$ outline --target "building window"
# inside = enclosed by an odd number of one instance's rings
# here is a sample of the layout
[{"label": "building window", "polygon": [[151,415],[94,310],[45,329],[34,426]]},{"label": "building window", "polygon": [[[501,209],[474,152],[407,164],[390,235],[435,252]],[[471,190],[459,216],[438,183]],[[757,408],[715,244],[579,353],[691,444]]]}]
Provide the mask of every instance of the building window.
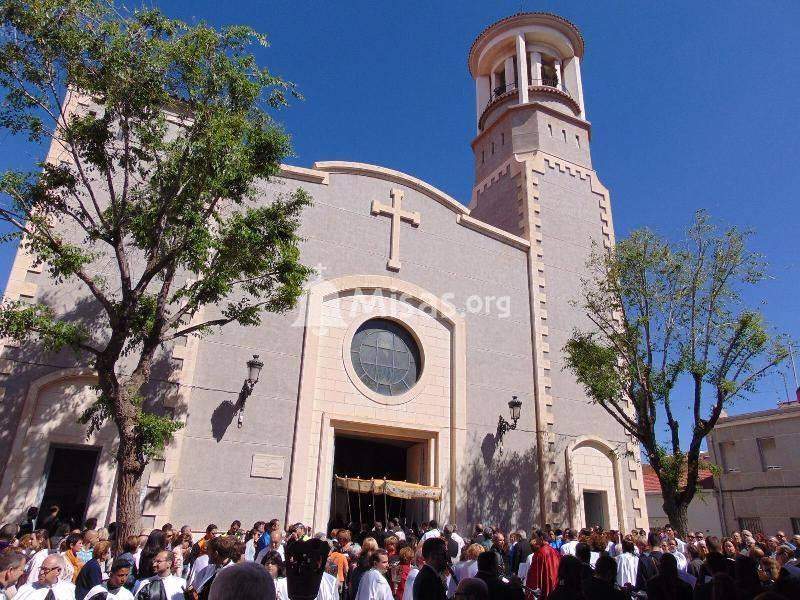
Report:
[{"label": "building window", "polygon": [[791,520],[791,525],[793,533],[793,535],[800,535],[800,517],[792,517]]},{"label": "building window", "polygon": [[495,151],[495,144],[493,141],[491,144],[491,154],[493,155]]},{"label": "building window", "polygon": [[351,356],[354,370],[364,384],[372,390],[386,396],[398,396],[410,390],[419,379],[420,371],[420,354],[418,345],[411,334],[396,322],[385,319],[370,319],[360,326],[353,337],[351,345]]},{"label": "building window", "polygon": [[566,142],[567,140],[567,135],[566,130],[561,129],[563,130],[562,131],[563,141]]},{"label": "building window", "polygon": [[501,146],[505,146],[504,145],[505,136],[504,133],[501,133]]},{"label": "building window", "polygon": [[721,442],[719,445],[720,461],[724,473],[739,472],[738,465],[734,455],[735,445],[733,442]]},{"label": "building window", "polygon": [[482,150],[481,153],[481,163],[484,164],[485,164],[485,150]]},{"label": "building window", "polygon": [[754,534],[763,533],[763,529],[761,523],[761,519],[758,517],[738,517],[739,530],[747,530]]},{"label": "building window", "polygon": [[772,437],[766,437],[764,438],[758,438],[756,440],[762,467],[762,471],[764,471],[780,469],[779,460],[776,450],[775,439]]},{"label": "building window", "polygon": [[579,148],[581,147],[580,138],[580,136],[579,135],[575,135],[576,146]]},{"label": "building window", "polygon": [[553,137],[553,131],[552,124],[548,124],[548,130],[550,137]]}]

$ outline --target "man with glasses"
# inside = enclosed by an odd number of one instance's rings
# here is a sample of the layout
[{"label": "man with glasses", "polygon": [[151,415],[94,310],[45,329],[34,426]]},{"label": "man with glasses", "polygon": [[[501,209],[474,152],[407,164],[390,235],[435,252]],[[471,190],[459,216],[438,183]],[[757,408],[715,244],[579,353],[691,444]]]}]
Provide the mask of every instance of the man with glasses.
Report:
[{"label": "man with glasses", "polygon": [[155,555],[153,562],[153,568],[155,575],[149,578],[138,581],[134,589],[134,595],[137,600],[184,600],[184,595],[183,591],[186,586],[186,580],[171,574],[173,557],[171,552],[164,550]]},{"label": "man with glasses", "polygon": [[38,581],[21,586],[13,600],[75,600],[75,587],[71,582],[59,580],[66,567],[64,558],[58,554],[51,554],[45,558],[39,570]]}]

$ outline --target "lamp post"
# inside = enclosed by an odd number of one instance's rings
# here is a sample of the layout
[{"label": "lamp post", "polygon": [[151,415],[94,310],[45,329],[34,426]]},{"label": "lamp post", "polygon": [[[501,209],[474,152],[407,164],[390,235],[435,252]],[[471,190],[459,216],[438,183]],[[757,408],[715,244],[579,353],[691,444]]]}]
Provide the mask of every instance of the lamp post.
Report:
[{"label": "lamp post", "polygon": [[265,364],[259,359],[259,355],[253,355],[253,358],[247,361],[247,377],[240,392],[238,402],[238,420],[237,418],[238,428],[242,428],[244,417],[244,411],[247,400],[252,393],[255,386],[259,379],[260,373]]},{"label": "lamp post", "polygon": [[502,439],[507,432],[516,429],[521,413],[522,402],[516,396],[512,396],[512,400],[507,403],[510,411],[511,422],[505,420],[501,414],[499,417],[495,439],[496,444],[499,445],[502,443]]}]

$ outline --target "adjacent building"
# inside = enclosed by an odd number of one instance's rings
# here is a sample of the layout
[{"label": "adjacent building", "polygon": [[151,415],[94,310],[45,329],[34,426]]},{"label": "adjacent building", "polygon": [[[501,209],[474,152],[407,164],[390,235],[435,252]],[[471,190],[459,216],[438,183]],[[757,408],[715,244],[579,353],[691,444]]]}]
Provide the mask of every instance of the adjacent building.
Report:
[{"label": "adjacent building", "polygon": [[781,404],[775,409],[721,417],[715,429],[707,438],[710,459],[720,467],[720,475],[716,477],[717,499],[724,533],[744,529],[771,534],[777,531],[800,533],[800,400]]},{"label": "adjacent building", "polygon": [[[718,502],[712,472],[706,469],[700,469],[696,493],[688,508],[687,515],[688,530],[693,531],[701,531],[707,536],[721,536],[722,532]],[[663,509],[663,497],[661,485],[652,467],[648,464],[643,464],[642,468],[650,528],[656,528],[663,527],[670,522]]]}]

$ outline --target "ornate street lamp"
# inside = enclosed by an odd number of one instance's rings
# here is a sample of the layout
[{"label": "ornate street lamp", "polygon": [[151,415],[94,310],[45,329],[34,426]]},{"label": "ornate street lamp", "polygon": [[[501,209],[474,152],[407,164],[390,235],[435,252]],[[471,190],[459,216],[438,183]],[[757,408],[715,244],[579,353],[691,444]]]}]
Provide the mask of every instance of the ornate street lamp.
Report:
[{"label": "ornate street lamp", "polygon": [[265,364],[259,360],[259,355],[253,355],[252,359],[247,361],[247,377],[240,392],[238,402],[238,428],[242,428],[244,417],[244,412],[246,401],[252,393],[255,386],[259,379],[260,373]]},{"label": "ornate street lamp", "polygon": [[521,414],[521,409],[522,403],[516,396],[512,396],[512,400],[507,403],[510,411],[511,422],[506,421],[502,415],[499,418],[495,440],[496,445],[500,445],[506,432],[517,429],[517,424]]}]

